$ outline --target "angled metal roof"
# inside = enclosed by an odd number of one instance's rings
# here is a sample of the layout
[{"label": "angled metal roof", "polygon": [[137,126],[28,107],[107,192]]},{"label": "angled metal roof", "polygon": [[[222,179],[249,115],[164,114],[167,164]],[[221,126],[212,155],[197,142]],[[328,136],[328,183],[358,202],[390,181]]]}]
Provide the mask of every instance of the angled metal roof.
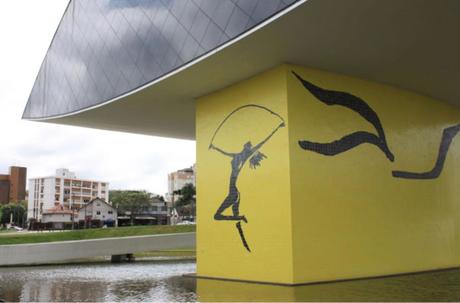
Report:
[{"label": "angled metal roof", "polygon": [[131,91],[168,73],[225,43],[258,24],[262,21],[292,4],[295,0],[117,0],[97,0],[93,1],[71,0],[56,32],[37,77],[24,112],[23,118],[47,118],[75,112],[107,101]]},{"label": "angled metal roof", "polygon": [[[204,7],[205,3],[225,3],[234,9],[224,9],[227,15],[232,11],[224,29],[220,28],[221,38],[206,51],[202,45],[210,24],[219,25],[208,16],[208,26],[200,38],[200,45],[191,57],[181,57],[186,51],[185,45],[196,30],[193,21],[186,27],[188,35],[175,58],[179,65],[166,63],[175,51],[169,50],[183,25],[176,25],[166,52],[143,53],[143,46],[152,36],[164,41],[164,34],[142,36],[127,43],[120,40],[116,44],[102,43],[102,55],[89,50],[97,59],[86,56],[91,61],[77,60],[81,44],[67,50],[65,63],[54,49],[60,31],[60,27],[51,46],[36,82],[24,114],[25,119],[186,139],[195,139],[195,99],[243,80],[281,64],[294,64],[357,77],[398,87],[460,106],[460,38],[460,0],[403,0],[399,1],[363,0],[308,0],[290,1],[254,0],[226,1],[202,0],[174,1],[146,0],[133,2],[128,8],[122,6],[105,11],[110,24],[127,20],[138,22],[137,14],[147,11],[145,4],[159,4],[163,9],[151,8],[157,13],[151,23],[159,22],[165,7],[169,13],[178,2],[198,6],[201,12],[218,10]],[[244,29],[234,36],[227,34],[234,12],[242,10],[253,21],[245,25]],[[157,77],[149,79],[133,70],[147,69],[147,63],[159,67]],[[155,31],[163,32],[175,26],[165,24],[177,14],[172,12]],[[98,81],[98,85],[90,84],[84,90],[81,80],[82,75]],[[95,43],[103,38],[92,31],[100,25],[89,27],[89,37]],[[123,84],[110,84],[116,93],[102,83],[111,83],[111,77],[124,79]],[[70,26],[65,35],[67,40],[77,35],[75,26]],[[135,50],[141,51],[134,63],[126,61]],[[113,2],[125,3],[129,1],[101,1],[96,1],[99,8]],[[188,20],[187,9],[182,9],[178,21]],[[73,76],[78,89],[73,89],[65,75]],[[123,37],[131,37],[134,30],[129,26]],[[68,7],[75,9],[80,1],[73,0]],[[162,43],[150,44],[163,50]],[[113,55],[118,52],[125,53],[116,59]],[[133,19],[120,19],[125,13]],[[51,57],[55,60],[53,66],[47,62]],[[252,14],[259,16],[257,25]],[[84,5],[94,5],[92,1],[86,1]],[[140,63],[145,56],[146,66]],[[109,67],[113,69],[113,74],[106,71]],[[96,77],[102,72],[106,78]],[[64,96],[71,87],[70,96]],[[132,79],[142,76],[142,81]],[[81,17],[75,13],[75,20]],[[134,87],[145,80],[143,85]]]}]

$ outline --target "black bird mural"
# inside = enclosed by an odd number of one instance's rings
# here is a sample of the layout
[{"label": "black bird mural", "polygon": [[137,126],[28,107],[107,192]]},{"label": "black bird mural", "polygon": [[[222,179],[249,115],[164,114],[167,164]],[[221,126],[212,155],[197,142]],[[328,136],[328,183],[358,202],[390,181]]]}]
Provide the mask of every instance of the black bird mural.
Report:
[{"label": "black bird mural", "polygon": [[390,161],[394,162],[394,156],[388,146],[383,128],[379,118],[377,114],[365,101],[358,97],[346,92],[329,90],[319,87],[304,79],[294,72],[292,72],[295,76],[308,91],[321,102],[330,106],[337,105],[345,107],[357,113],[366,120],[373,125],[376,130],[378,135],[365,131],[359,131],[346,135],[340,139],[336,140],[332,142],[324,143],[313,142],[308,140],[299,140],[298,143],[301,148],[328,156],[333,156],[349,150],[361,144],[366,143],[372,144],[378,147]]}]

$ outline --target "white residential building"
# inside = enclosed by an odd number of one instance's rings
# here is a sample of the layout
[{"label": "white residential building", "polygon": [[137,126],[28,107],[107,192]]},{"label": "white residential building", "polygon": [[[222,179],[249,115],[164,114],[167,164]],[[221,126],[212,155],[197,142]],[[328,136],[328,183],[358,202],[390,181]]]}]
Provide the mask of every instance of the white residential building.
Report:
[{"label": "white residential building", "polygon": [[76,216],[75,221],[79,222],[80,226],[89,227],[96,225],[98,227],[102,227],[103,225],[112,226],[117,226],[117,209],[102,199],[97,198],[91,201],[78,210]]},{"label": "white residential building", "polygon": [[109,197],[109,183],[104,182],[77,178],[75,174],[67,169],[57,169],[55,176],[44,177],[40,178],[29,179],[28,214],[28,219],[34,219],[41,222],[43,211],[50,209],[56,206],[60,206],[74,210],[78,209],[92,200],[98,198],[108,201]]},{"label": "white residential building", "polygon": [[168,174],[168,192],[166,195],[166,200],[169,202],[175,202],[180,195],[174,194],[174,192],[183,188],[183,186],[189,183],[193,184],[193,186],[196,186],[196,181],[195,164],[192,167],[179,170],[175,172]]}]

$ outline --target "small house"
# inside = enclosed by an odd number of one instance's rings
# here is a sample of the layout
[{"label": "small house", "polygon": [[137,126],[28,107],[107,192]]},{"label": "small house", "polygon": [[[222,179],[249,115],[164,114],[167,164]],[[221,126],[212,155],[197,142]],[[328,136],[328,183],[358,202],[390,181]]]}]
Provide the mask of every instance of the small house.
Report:
[{"label": "small house", "polygon": [[87,228],[92,227],[113,226],[117,226],[117,209],[102,199],[97,198],[92,200],[78,210],[76,221],[78,220],[79,226]]},{"label": "small house", "polygon": [[76,214],[73,211],[59,204],[49,209],[44,210],[42,214],[42,218],[41,222],[45,224],[47,228],[54,229],[64,229],[66,223],[71,224],[73,220],[73,216]]}]

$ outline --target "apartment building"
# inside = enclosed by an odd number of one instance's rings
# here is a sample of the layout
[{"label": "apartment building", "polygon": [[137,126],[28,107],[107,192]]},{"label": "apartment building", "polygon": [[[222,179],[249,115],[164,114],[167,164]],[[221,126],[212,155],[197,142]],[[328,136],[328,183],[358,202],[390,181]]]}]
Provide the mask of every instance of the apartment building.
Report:
[{"label": "apartment building", "polygon": [[168,192],[166,195],[166,200],[169,202],[173,202],[177,201],[177,200],[180,195],[174,194],[174,192],[183,188],[183,186],[189,183],[196,185],[196,181],[195,164],[189,168],[181,169],[172,173],[168,174]]},{"label": "apartment building", "polygon": [[0,203],[17,202],[25,200],[26,192],[26,184],[27,168],[23,167],[11,166],[9,169],[9,174],[0,174]]},{"label": "apartment building", "polygon": [[43,212],[54,207],[59,205],[72,210],[77,210],[94,199],[99,198],[108,201],[109,197],[109,183],[105,182],[78,178],[75,173],[63,168],[57,170],[54,176],[29,179],[28,215],[28,220],[33,219],[41,222]]}]

